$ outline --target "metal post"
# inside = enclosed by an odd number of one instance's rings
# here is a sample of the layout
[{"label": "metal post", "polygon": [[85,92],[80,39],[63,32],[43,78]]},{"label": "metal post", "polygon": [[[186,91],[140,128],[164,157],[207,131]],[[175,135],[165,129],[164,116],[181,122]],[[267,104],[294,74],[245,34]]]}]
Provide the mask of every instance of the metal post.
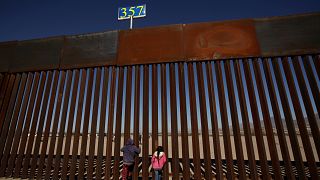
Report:
[{"label": "metal post", "polygon": [[133,16],[130,16],[130,29],[132,29],[133,25]]}]

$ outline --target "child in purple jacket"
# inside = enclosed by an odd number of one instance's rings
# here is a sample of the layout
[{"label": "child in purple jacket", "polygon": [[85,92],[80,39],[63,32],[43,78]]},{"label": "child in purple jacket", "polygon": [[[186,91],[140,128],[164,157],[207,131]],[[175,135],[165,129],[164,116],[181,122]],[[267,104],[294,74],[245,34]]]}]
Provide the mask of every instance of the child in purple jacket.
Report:
[{"label": "child in purple jacket", "polygon": [[125,180],[130,176],[134,166],[135,158],[140,152],[140,148],[134,145],[134,143],[132,139],[130,137],[127,141],[125,146],[121,148],[121,152],[123,152],[123,162],[122,175],[122,179]]}]

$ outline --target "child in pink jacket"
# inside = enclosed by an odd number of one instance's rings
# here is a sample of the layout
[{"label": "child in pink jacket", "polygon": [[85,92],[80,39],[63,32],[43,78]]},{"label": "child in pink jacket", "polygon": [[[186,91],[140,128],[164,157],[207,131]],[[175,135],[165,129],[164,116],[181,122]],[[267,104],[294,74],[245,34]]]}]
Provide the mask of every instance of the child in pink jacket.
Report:
[{"label": "child in pink jacket", "polygon": [[162,172],[162,169],[167,160],[166,154],[165,154],[162,146],[158,146],[152,157],[151,162],[153,170],[154,168],[155,176],[155,180],[160,180]]}]

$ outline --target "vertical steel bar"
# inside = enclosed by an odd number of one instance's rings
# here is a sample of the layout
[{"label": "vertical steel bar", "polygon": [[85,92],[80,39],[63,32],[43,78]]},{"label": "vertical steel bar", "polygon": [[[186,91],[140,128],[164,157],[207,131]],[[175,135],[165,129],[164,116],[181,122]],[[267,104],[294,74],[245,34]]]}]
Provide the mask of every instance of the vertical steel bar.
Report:
[{"label": "vertical steel bar", "polygon": [[[42,134],[43,132],[41,131],[42,142],[40,158],[37,157],[37,159],[39,163],[38,169],[37,176],[38,179],[42,178],[43,174],[43,170],[45,165],[45,161],[47,149],[48,141],[49,140],[51,123],[53,120],[52,115],[54,107],[54,101],[56,96],[57,84],[58,86],[59,73],[58,71],[54,71],[53,80],[51,86],[49,106],[47,108],[47,112],[45,116],[46,122],[45,130],[43,136]],[[33,165],[34,170],[36,166],[37,165]],[[35,161],[35,164],[37,164],[37,161]]]},{"label": "vertical steel bar", "polygon": [[[131,121],[130,123],[131,117],[131,105],[132,87],[132,68],[133,67],[129,66],[127,68],[127,78],[126,95],[125,113],[125,117],[124,134],[124,140],[127,140],[130,136],[130,127]],[[124,142],[125,144],[125,141]]]},{"label": "vertical steel bar", "polygon": [[255,97],[253,81],[251,75],[249,64],[249,61],[250,60],[246,59],[243,61],[245,76],[247,87],[249,98],[254,127],[256,139],[258,150],[260,163],[262,174],[262,179],[270,179],[269,169],[268,166],[266,156],[266,152],[263,138],[262,134],[262,130],[259,118],[257,102]]},{"label": "vertical steel bar", "polygon": [[154,152],[158,145],[158,93],[157,70],[157,66],[158,65],[154,64],[152,66],[152,151]]},{"label": "vertical steel bar", "polygon": [[9,130],[7,135],[5,135],[9,138],[5,141],[6,137],[2,137],[0,138],[1,146],[0,144],[1,152],[1,160],[0,175],[1,177],[5,176],[5,173],[6,167],[8,163],[7,161],[10,153],[10,151],[15,133],[16,126],[18,122],[19,114],[20,110],[23,111],[22,108],[23,108],[24,98],[27,98],[27,94],[25,97],[24,94],[29,88],[30,90],[31,77],[27,75],[29,74],[23,73],[22,75],[21,82],[19,88],[18,95],[17,93],[17,98],[13,112],[13,114],[11,118],[10,119],[10,127],[8,127]]},{"label": "vertical steel bar", "polygon": [[71,162],[70,173],[69,179],[73,179],[77,178],[75,176],[77,169],[78,156],[79,144],[81,122],[83,113],[84,97],[85,89],[87,74],[86,69],[82,69],[80,85],[80,90],[78,93],[78,107],[76,115],[76,119],[75,130],[73,137],[72,160],[71,158]]},{"label": "vertical steel bar", "polygon": [[[314,55],[312,59],[315,66],[316,71],[319,79],[320,77],[320,55],[315,55],[315,57]],[[1,102],[0,104],[1,106]]]},{"label": "vertical steel bar", "polygon": [[10,100],[11,95],[12,91],[12,90],[14,86],[16,75],[12,74],[11,73],[10,78],[8,84],[8,88],[7,86],[6,91],[4,97],[2,106],[0,110],[0,135],[1,133],[5,119],[6,114]]},{"label": "vertical steel bar", "polygon": [[78,173],[78,177],[79,179],[83,179],[84,177],[85,168],[86,154],[87,145],[88,133],[88,129],[90,117],[90,111],[92,100],[92,92],[94,80],[94,70],[91,68],[89,68],[88,71],[89,76],[88,78],[87,85],[87,89],[86,98],[84,106],[83,122],[81,136],[80,157]]},{"label": "vertical steel bar", "polygon": [[11,76],[8,74],[6,74],[1,85],[0,92],[0,109],[2,108],[2,104],[5,97],[5,93],[8,86],[9,80]]},{"label": "vertical steel bar", "polygon": [[101,104],[100,118],[99,131],[98,150],[97,156],[96,175],[96,179],[100,180],[102,177],[104,173],[102,169],[103,157],[103,153],[105,132],[106,114],[106,108],[107,98],[108,94],[107,93],[108,89],[109,69],[105,67],[103,69],[104,74],[103,81],[102,89]]},{"label": "vertical steel bar", "polygon": [[237,161],[239,175],[239,179],[246,179],[246,174],[244,164],[243,150],[241,137],[239,123],[239,119],[238,119],[235,95],[232,77],[231,72],[230,61],[225,61],[225,72],[227,85],[227,89],[229,96],[229,102],[231,115],[233,134],[234,136],[235,146]]},{"label": "vertical steel bar", "polygon": [[188,63],[188,74],[189,88],[190,108],[191,121],[192,131],[192,138],[193,154],[194,174],[194,179],[201,179],[201,169],[200,158],[199,139],[198,124],[197,120],[196,107],[196,102],[195,83],[193,67],[192,63]]},{"label": "vertical steel bar", "polygon": [[[151,94],[152,100],[152,149],[151,147],[152,153],[156,150],[156,149],[158,145],[158,102],[158,98],[157,78],[157,66],[156,64],[152,64],[152,79],[151,77],[152,83],[152,88],[151,86],[152,92],[152,96]],[[152,178],[154,178],[154,172],[152,172]]]},{"label": "vertical steel bar", "polygon": [[187,119],[186,101],[185,83],[184,74],[184,65],[183,63],[179,63],[178,72],[179,82],[179,86],[180,106],[180,110],[181,126],[182,146],[182,154],[183,174],[183,179],[190,179],[190,167],[189,152],[188,133]]},{"label": "vertical steel bar", "polygon": [[110,92],[109,111],[107,135],[106,157],[105,164],[105,178],[103,179],[111,179],[111,169],[112,151],[113,132],[114,116],[114,112],[115,96],[116,76],[116,71],[115,67],[112,67],[111,81]]},{"label": "vertical steel bar", "polygon": [[220,108],[221,114],[222,123],[223,135],[225,151],[226,158],[227,164],[227,178],[230,179],[234,179],[234,173],[233,164],[232,153],[230,135],[229,125],[228,123],[225,98],[225,93],[224,86],[222,78],[221,62],[217,61],[218,62],[215,62],[216,75],[218,87],[219,101]]},{"label": "vertical steel bar", "polygon": [[20,175],[20,171],[22,163],[25,150],[28,136],[29,132],[29,127],[31,122],[31,118],[33,110],[34,103],[36,96],[37,89],[38,89],[40,73],[36,72],[33,84],[33,86],[30,99],[29,100],[25,123],[24,126],[20,142],[19,151],[19,153],[16,162],[15,161],[14,177],[18,178]]},{"label": "vertical steel bar", "polygon": [[208,91],[210,108],[211,120],[212,132],[214,148],[214,152],[216,173],[216,178],[219,180],[219,179],[223,179],[222,160],[221,155],[221,149],[219,132],[217,114],[215,100],[215,94],[213,86],[213,76],[212,67],[210,62],[208,62],[206,63],[207,75]]},{"label": "vertical steel bar", "polygon": [[[95,86],[93,96],[93,103],[92,118],[91,125],[90,138],[89,153],[87,169],[87,179],[93,179],[94,167],[94,158],[96,142],[96,133],[98,117],[99,98],[100,92],[101,72],[101,68],[96,68]],[[88,114],[90,113],[89,111]]]},{"label": "vertical steel bar", "polygon": [[52,78],[53,76],[51,71],[49,71],[45,74],[47,74],[47,78],[43,96],[41,104],[41,108],[39,116],[38,128],[36,134],[36,138],[34,147],[33,154],[31,161],[31,168],[29,177],[32,178],[34,178],[39,152],[43,129],[45,118],[46,111],[48,103],[48,99],[50,94],[50,89],[52,82]]},{"label": "vertical steel bar", "polygon": [[279,141],[281,152],[283,159],[286,171],[286,175],[288,179],[294,179],[293,168],[292,170],[291,162],[288,149],[286,138],[283,125],[282,122],[280,113],[280,109],[277,102],[277,98],[275,92],[275,88],[273,82],[270,68],[269,63],[268,64],[269,59],[264,59],[263,62],[265,75],[266,77],[267,85],[270,97],[273,112],[275,124],[277,129],[277,135],[279,139]]},{"label": "vertical steel bar", "polygon": [[68,103],[70,107],[68,117],[67,115],[66,122],[68,122],[66,136],[64,144],[65,144],[64,151],[63,161],[62,166],[61,179],[67,179],[69,163],[70,153],[71,139],[73,134],[72,129],[73,129],[74,119],[76,115],[75,113],[76,107],[76,98],[78,93],[76,93],[80,90],[80,86],[79,86],[81,82],[79,82],[81,77],[78,75],[80,74],[78,69],[74,70],[74,80],[72,90],[72,95]]},{"label": "vertical steel bar", "polygon": [[263,82],[261,73],[258,60],[256,58],[253,62],[254,72],[256,80],[258,92],[260,100],[261,107],[263,118],[264,123],[267,137],[270,154],[274,173],[274,177],[277,179],[281,179],[280,165],[276,147],[275,140],[273,132],[273,128],[271,122],[269,113],[268,108],[266,96],[264,90]]},{"label": "vertical steel bar", "polygon": [[256,160],[253,147],[252,136],[250,124],[248,114],[245,97],[244,90],[244,84],[243,86],[241,71],[240,67],[239,60],[235,60],[234,63],[234,68],[236,79],[239,100],[242,118],[243,127],[245,136],[246,146],[250,170],[250,178],[253,179],[258,179],[258,176],[256,164]]},{"label": "vertical steel bar", "polygon": [[320,113],[320,97],[319,88],[318,90],[316,83],[317,85],[317,80],[312,71],[312,66],[309,60],[309,56],[304,56],[302,61],[305,69],[308,80],[310,85],[310,89],[311,89],[314,100],[318,113]]},{"label": "vertical steel bar", "polygon": [[[289,102],[287,97],[283,79],[281,78],[281,74],[278,63],[277,64],[276,59],[273,59],[272,62],[279,92],[280,97],[284,114],[289,135],[290,141],[292,147],[299,147],[299,145],[295,126],[294,125],[289,105]],[[298,173],[300,179],[307,179],[306,176],[304,169],[304,165],[302,159],[300,148],[294,148],[296,149],[292,149],[295,162],[295,165],[299,173],[299,175]]]},{"label": "vertical steel bar", "polygon": [[54,162],[53,179],[58,179],[59,177],[59,173],[61,165],[61,156],[63,143],[65,135],[65,126],[67,121],[68,105],[69,98],[71,94],[71,90],[70,90],[72,83],[72,74],[73,74],[71,70],[67,70],[66,77],[64,93],[63,98],[63,103],[62,107],[63,107],[60,119],[61,119],[60,124],[60,126],[58,134],[58,141],[55,158],[54,157]]},{"label": "vertical steel bar", "polygon": [[[164,151],[168,153],[168,136],[167,117],[167,95],[166,76],[166,64],[161,64],[161,104],[161,110],[162,116],[161,114],[162,120],[162,144],[164,148]],[[170,163],[167,163],[167,165],[164,166],[163,173],[163,177],[164,179],[168,179],[169,177],[169,169],[168,165]]]},{"label": "vertical steel bar", "polygon": [[51,175],[52,164],[54,153],[55,148],[57,131],[59,120],[60,117],[59,117],[61,109],[62,97],[63,91],[65,84],[65,75],[66,75],[64,71],[60,71],[59,73],[59,77],[60,81],[57,88],[55,103],[55,107],[53,123],[51,128],[51,134],[49,148],[49,153],[47,159],[45,171],[45,179],[49,179]]},{"label": "vertical steel bar", "polygon": [[202,63],[196,63],[197,73],[198,87],[199,95],[200,113],[201,125],[201,129],[203,148],[204,159],[205,169],[205,173],[204,175],[206,179],[212,179],[211,159],[210,151],[209,136],[207,118],[207,110],[206,103],[205,90],[203,73],[204,69],[202,67]]},{"label": "vertical steel bar", "polygon": [[33,110],[31,119],[32,123],[30,131],[28,135],[29,137],[27,142],[26,151],[24,158],[23,164],[22,175],[21,177],[23,178],[27,178],[29,167],[32,150],[34,146],[34,141],[36,128],[37,128],[39,113],[40,108],[41,100],[43,97],[43,92],[44,86],[46,79],[46,74],[45,72],[41,72],[40,85],[39,85]]},{"label": "vertical steel bar", "polygon": [[296,118],[299,128],[305,153],[312,179],[317,179],[317,170],[314,157],[313,155],[312,148],[310,141],[310,140],[306,126],[306,123],[304,119],[300,103],[299,103],[297,91],[295,90],[295,86],[292,73],[290,72],[290,68],[289,63],[287,58],[285,58],[282,62],[287,82],[289,87],[289,91],[291,96],[292,101],[296,116]]},{"label": "vertical steel bar", "polygon": [[[296,74],[296,75],[300,89],[300,90],[305,108],[311,131],[315,145],[318,155],[320,155],[320,138],[316,138],[319,137],[320,137],[319,129],[317,121],[315,116],[315,112],[313,110],[309,94],[308,95],[306,83],[303,77],[302,69],[301,68],[298,59],[298,57],[295,57],[292,61]],[[310,86],[316,86],[316,84],[314,84]],[[319,103],[320,102],[314,101],[317,103]],[[311,70],[310,68],[309,71]],[[318,93],[319,95],[319,90]]]},{"label": "vertical steel bar", "polygon": [[[176,94],[176,90],[175,71],[175,64],[171,63],[170,66],[170,72],[169,70],[170,76],[170,98],[171,118],[171,141],[173,145],[178,145],[178,141],[177,122],[177,111]],[[179,156],[178,151],[179,153],[179,147],[176,146],[175,148],[172,148],[172,166],[173,179],[179,179],[179,173],[180,175],[179,168]]]},{"label": "vertical steel bar", "polygon": [[17,74],[15,80],[12,91],[10,96],[10,100],[8,105],[8,109],[6,113],[2,129],[3,129],[1,133],[0,140],[0,160],[2,158],[5,142],[8,141],[11,137],[7,137],[10,124],[14,124],[16,123],[16,119],[12,119],[13,115],[17,114],[19,112],[15,112],[20,109],[19,108],[20,102],[21,104],[23,90],[26,79],[26,75],[24,72],[23,77],[21,77],[21,74]]},{"label": "vertical steel bar", "polygon": [[149,179],[149,102],[149,69],[148,65],[144,65],[143,69],[144,71],[143,79],[144,77],[143,87],[143,131],[143,135],[142,159],[142,179]]},{"label": "vertical steel bar", "polygon": [[[139,123],[140,105],[140,70],[139,66],[135,66],[135,82],[134,89],[135,87],[134,104],[134,132],[133,138],[135,145],[139,145],[140,142],[139,141],[140,134],[139,129]],[[139,157],[136,157],[135,160],[134,168],[133,179],[137,179],[139,174],[139,170],[138,165],[139,161]]]},{"label": "vertical steel bar", "polygon": [[122,106],[123,98],[123,94],[124,74],[124,69],[123,67],[119,67],[119,71],[118,88],[117,100],[116,115],[115,137],[114,144],[114,158],[113,175],[113,179],[119,179],[119,174],[120,156],[121,136],[122,117],[123,111]]}]

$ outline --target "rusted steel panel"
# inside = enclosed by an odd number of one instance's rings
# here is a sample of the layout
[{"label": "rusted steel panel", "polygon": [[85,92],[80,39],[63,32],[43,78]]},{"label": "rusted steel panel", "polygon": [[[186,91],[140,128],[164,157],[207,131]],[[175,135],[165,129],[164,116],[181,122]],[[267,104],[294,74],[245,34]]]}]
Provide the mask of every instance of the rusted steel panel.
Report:
[{"label": "rusted steel panel", "polygon": [[[297,135],[293,121],[293,118],[290,112],[289,102],[286,93],[284,85],[284,81],[281,77],[281,74],[278,63],[277,64],[277,59],[272,59],[272,64],[274,69],[275,77],[276,79],[280,97],[283,110],[286,123],[289,136],[292,147],[300,147],[299,146]],[[296,167],[299,173],[298,175],[300,179],[306,179],[306,175],[304,169],[304,165],[302,159],[302,155],[300,149],[301,148],[294,148],[296,149],[292,149]]]},{"label": "rusted steel panel", "polygon": [[[125,113],[125,117],[124,134],[124,140],[126,140],[130,137],[131,114],[131,106],[132,88],[132,67],[130,66],[128,67],[127,68],[127,72],[126,95]],[[126,143],[125,141],[123,142]]]},{"label": "rusted steel panel", "polygon": [[204,161],[205,171],[204,177],[207,179],[212,179],[211,160],[209,139],[209,135],[207,117],[207,112],[206,101],[205,92],[204,77],[203,73],[204,69],[202,67],[202,63],[200,62],[196,63],[197,75],[198,84],[199,98],[200,111],[201,125],[202,142],[203,146]]},{"label": "rusted steel panel", "polygon": [[219,180],[222,180],[223,178],[222,164],[221,155],[221,147],[220,143],[219,132],[218,123],[216,106],[215,101],[215,94],[213,86],[214,85],[212,84],[217,82],[213,82],[213,77],[212,66],[211,62],[206,62],[207,78],[208,90],[210,109],[211,119],[212,133],[213,137],[215,164],[216,164],[215,168],[216,170],[216,174],[215,178]]},{"label": "rusted steel panel", "polygon": [[23,178],[27,178],[28,174],[29,167],[30,161],[32,155],[31,155],[34,143],[35,135],[38,122],[39,113],[40,109],[41,101],[43,97],[43,92],[46,79],[46,72],[41,72],[39,85],[38,89],[34,106],[34,109],[32,113],[32,124],[29,132],[28,135],[29,136],[28,141],[26,148],[26,152],[24,156],[22,173],[21,177]]},{"label": "rusted steel panel", "polygon": [[[42,141],[41,148],[40,158],[36,157],[36,159],[37,161],[33,164],[38,164],[37,173],[37,179],[43,178],[43,170],[45,165],[46,151],[47,153],[48,144],[50,133],[51,122],[53,121],[52,115],[54,107],[54,104],[56,93],[54,93],[57,89],[58,82],[59,78],[59,73],[58,71],[54,71],[53,74],[53,78],[51,86],[51,93],[48,107],[47,108],[47,113],[45,117],[46,121],[46,123],[44,132],[41,132],[42,137]],[[34,165],[33,165],[32,169],[33,168],[37,167]]]},{"label": "rusted steel panel", "polygon": [[102,169],[103,158],[103,154],[105,131],[106,115],[107,99],[107,95],[109,80],[109,68],[103,67],[103,82],[102,87],[101,106],[100,118],[99,133],[98,148],[97,157],[96,176],[97,179],[100,180],[102,177],[104,173]]},{"label": "rusted steel panel", "polygon": [[[138,145],[139,143],[140,136],[139,127],[139,123],[140,105],[140,70],[139,66],[135,66],[135,81],[134,86],[135,90],[134,99],[134,124],[133,139],[135,144]],[[133,174],[133,179],[137,179],[139,174],[138,164],[139,162],[139,157],[135,157],[135,162]]]},{"label": "rusted steel panel", "polygon": [[0,114],[0,134],[2,130],[2,129],[6,114],[8,107],[8,106],[10,99],[10,95],[11,95],[15,80],[16,76],[15,74],[11,74],[9,79],[8,82],[5,92],[3,95],[4,95],[3,100],[1,105]]},{"label": "rusted steel panel", "polygon": [[[297,91],[293,88],[289,88],[289,90],[291,97],[296,117],[297,122],[298,124],[301,137],[308,165],[312,180],[313,179],[317,179],[317,173],[314,155],[313,154],[310,140],[307,129],[306,128],[306,123],[304,119],[301,107],[299,102],[298,97]],[[284,71],[287,80],[288,86],[289,87],[295,87],[295,86],[292,73],[290,69],[288,57],[282,60]]]},{"label": "rusted steel panel", "polygon": [[[72,160],[71,158],[71,162],[70,173],[69,179],[75,179],[76,171],[77,171],[78,151],[79,147],[79,143],[81,127],[81,122],[83,113],[84,97],[85,87],[87,80],[87,71],[86,69],[82,69],[81,72],[80,90],[78,93],[78,100],[77,98],[78,108],[76,114],[75,131],[73,137]],[[90,71],[89,74],[91,74]]]},{"label": "rusted steel panel", "polygon": [[199,135],[196,110],[196,102],[195,83],[193,67],[192,63],[188,63],[188,79],[189,87],[190,107],[191,122],[192,130],[192,140],[193,154],[194,174],[194,178],[197,179],[201,179],[201,169],[200,158],[199,139]]},{"label": "rusted steel panel", "polygon": [[318,52],[320,51],[320,38],[319,34],[320,30],[320,13],[313,13],[315,14],[310,14],[294,16],[289,16],[272,18],[258,19],[255,20],[255,26],[261,49],[261,54],[264,56],[273,56],[288,55],[309,53]]},{"label": "rusted steel panel", "polygon": [[110,94],[109,109],[108,116],[109,114],[108,120],[107,139],[106,155],[105,166],[105,178],[103,179],[111,179],[111,165],[112,147],[113,133],[114,115],[115,94],[116,84],[116,80],[117,76],[116,75],[116,71],[115,67],[112,67],[111,71],[111,77]]},{"label": "rusted steel panel", "polygon": [[57,130],[59,122],[61,109],[62,99],[63,90],[65,85],[66,74],[65,71],[60,71],[59,74],[59,83],[57,87],[56,93],[55,106],[55,110],[53,113],[54,117],[52,126],[51,127],[51,134],[49,148],[48,156],[47,158],[45,172],[45,179],[49,179],[51,175],[52,165],[54,153],[55,153],[56,141]]},{"label": "rusted steel panel", "polygon": [[180,115],[181,123],[180,121],[181,126],[182,146],[182,162],[184,171],[183,172],[183,178],[186,179],[190,179],[191,175],[190,174],[190,165],[189,152],[188,133],[187,117],[186,102],[185,82],[185,77],[184,73],[185,71],[184,67],[184,63],[179,63],[178,66],[179,87],[180,107]]},{"label": "rusted steel panel", "polygon": [[[11,177],[12,172],[15,162],[18,148],[20,140],[20,137],[25,118],[24,119],[27,108],[27,105],[29,100],[31,87],[32,85],[33,74],[29,72],[28,77],[27,88],[24,94],[24,98],[19,115],[18,122],[18,126],[13,128],[14,137],[11,150],[11,155],[9,146],[6,146],[5,152],[3,158],[2,156],[1,162],[0,175],[2,176],[5,174],[6,177]],[[7,166],[7,171],[6,169]]]},{"label": "rusted steel panel", "polygon": [[126,30],[120,31],[119,36],[118,64],[121,65],[142,64],[153,63],[157,63],[169,61],[174,61],[183,59],[183,49],[182,45],[183,41],[182,34],[182,25],[172,25],[170,26],[164,26],[152,28],[135,29],[131,30]]},{"label": "rusted steel panel", "polygon": [[115,129],[114,148],[114,156],[113,175],[113,179],[119,179],[120,173],[119,175],[120,156],[121,137],[122,115],[123,114],[122,111],[123,93],[124,75],[124,69],[123,67],[119,67],[118,86],[117,91],[117,101],[116,114],[115,121],[116,119]]},{"label": "rusted steel panel", "polygon": [[233,162],[231,144],[230,135],[230,131],[227,116],[226,106],[225,93],[222,77],[223,77],[222,72],[222,66],[221,68],[222,62],[218,61],[219,62],[215,62],[216,75],[218,87],[219,101],[220,109],[221,113],[221,117],[223,133],[223,137],[225,150],[225,154],[227,163],[227,178],[232,179],[234,179],[234,175]]},{"label": "rusted steel panel", "polygon": [[260,70],[258,59],[254,59],[253,61],[253,65],[256,82],[260,101],[264,124],[268,142],[268,145],[270,153],[273,170],[275,179],[279,179],[281,178],[280,165],[278,156],[276,148],[275,140],[273,132],[273,128],[271,122],[270,116],[269,114],[266,96],[264,89],[261,71]]},{"label": "rusted steel panel", "polygon": [[65,120],[68,122],[67,128],[67,132],[66,137],[64,150],[63,163],[61,173],[61,179],[67,179],[68,170],[69,162],[69,155],[71,150],[70,145],[71,147],[71,139],[73,132],[74,117],[77,115],[75,114],[76,108],[76,101],[77,93],[80,87],[79,86],[80,80],[78,80],[82,77],[79,77],[80,72],[77,68],[73,73],[74,73],[74,80],[72,90],[71,99],[69,99],[70,109],[68,117],[69,118]]},{"label": "rusted steel panel", "polygon": [[90,69],[87,69],[88,73],[88,79],[86,85],[86,93],[85,98],[86,98],[84,106],[83,122],[81,134],[81,146],[78,148],[82,148],[80,150],[80,158],[78,170],[78,177],[76,178],[83,179],[84,177],[85,166],[86,156],[87,143],[88,135],[88,129],[90,117],[90,112],[92,100],[92,92],[94,80],[94,71],[92,68],[88,68]]},{"label": "rusted steel panel", "polygon": [[143,73],[144,71],[143,78],[143,112],[142,139],[142,175],[143,179],[149,179],[149,69],[148,65],[144,65],[143,68]]},{"label": "rusted steel panel", "polygon": [[17,42],[18,41],[10,41],[12,42],[8,42],[0,43],[0,72],[8,72],[9,70],[10,63],[14,60],[14,56],[16,48]]},{"label": "rusted steel panel", "polygon": [[66,36],[65,39],[60,67],[60,68],[64,69],[69,68],[92,67],[93,66],[112,65],[116,64],[117,49],[118,43],[118,31],[110,31],[106,32],[80,35]]},{"label": "rusted steel panel", "polygon": [[269,64],[270,59],[265,59],[262,61],[263,65],[269,93],[273,114],[274,119],[277,130],[277,134],[279,141],[280,146],[286,172],[286,175],[288,179],[294,179],[293,171],[289,154],[289,150],[288,148],[286,139],[284,129],[281,118],[280,111],[280,107],[278,106],[276,94],[275,89],[275,87],[273,83],[271,71]]},{"label": "rusted steel panel", "polygon": [[15,53],[14,60],[10,62],[9,72],[34,71],[41,70],[58,69],[60,60],[61,53],[61,49],[63,45],[63,37],[54,37],[52,38],[40,39],[23,41],[19,41],[17,44]]},{"label": "rusted steel panel", "polygon": [[18,122],[19,113],[21,108],[23,108],[23,103],[22,105],[24,92],[30,87],[30,76],[27,81],[27,76],[29,76],[25,73],[22,74],[21,82],[19,88],[15,105],[12,116],[10,119],[11,122],[9,127],[8,128],[7,140],[5,137],[1,137],[0,141],[1,155],[0,157],[1,161],[0,176],[3,177],[5,176],[5,171],[8,163],[7,159],[8,160],[13,140],[15,133],[16,126]]},{"label": "rusted steel panel", "polygon": [[[167,117],[167,88],[166,84],[167,80],[166,79],[166,64],[161,64],[161,104],[161,110],[162,116],[161,114],[162,120],[161,118],[162,128],[162,144],[165,152],[168,152],[168,136]],[[169,174],[169,170],[168,163],[166,163],[166,164],[163,168],[163,177],[164,179],[168,179]]]},{"label": "rusted steel panel", "polygon": [[[91,124],[90,138],[89,153],[87,170],[87,179],[91,179],[93,178],[94,166],[94,160],[96,141],[96,133],[98,117],[98,113],[99,99],[100,92],[101,72],[101,68],[95,68],[96,73],[95,80],[95,86],[93,96],[94,96],[93,101],[92,119]],[[103,122],[106,119],[102,119]],[[87,112],[88,114],[91,112]]]},{"label": "rusted steel panel", "polygon": [[41,140],[43,131],[45,118],[47,106],[48,106],[48,99],[50,95],[50,89],[52,82],[52,78],[53,76],[51,71],[47,71],[49,72],[46,72],[47,77],[46,80],[46,84],[45,84],[43,96],[41,104],[41,109],[38,116],[39,116],[38,129],[36,133],[35,145],[34,146],[33,153],[31,161],[31,168],[29,178],[34,178],[35,174],[36,167],[38,158],[40,147]]},{"label": "rusted steel panel", "polygon": [[[176,94],[176,90],[175,71],[175,64],[171,63],[169,65],[170,89],[170,98],[171,118],[171,139],[172,145],[176,145],[178,144],[178,138],[177,119],[177,109]],[[177,146],[173,148],[173,146],[172,147],[172,159],[171,166],[173,175],[173,179],[179,179],[179,156],[178,151],[179,153],[179,147]]]},{"label": "rusted steel panel", "polygon": [[[320,134],[318,124],[315,116],[316,112],[314,112],[312,106],[310,97],[307,91],[307,88],[306,83],[303,77],[303,73],[300,65],[298,59],[298,57],[294,57],[294,58],[292,61],[296,75],[300,89],[300,90],[305,108],[311,131],[318,155],[320,154],[320,138],[316,138],[319,137],[320,137]],[[316,86],[316,84],[311,84],[311,86]]]},{"label": "rusted steel panel", "polygon": [[184,48],[185,56],[187,60],[198,60],[221,59],[235,57],[252,56],[256,56],[260,54],[260,49],[258,41],[256,37],[255,29],[253,20],[240,20],[236,21],[231,21],[208,23],[202,23],[190,24],[184,25]]},{"label": "rusted steel panel", "polygon": [[237,113],[235,90],[233,84],[233,80],[231,72],[231,68],[230,61],[225,61],[225,72],[227,85],[227,89],[229,97],[229,101],[231,116],[232,126],[235,144],[236,153],[239,176],[239,179],[247,179],[244,164],[244,159],[242,143],[241,138],[239,122],[239,121]]},{"label": "rusted steel panel", "polygon": [[18,154],[17,159],[14,165],[15,166],[14,173],[14,177],[18,178],[19,176],[20,178],[20,171],[26,146],[28,136],[31,120],[33,110],[34,102],[36,97],[36,93],[38,88],[39,83],[40,73],[36,72],[35,74],[35,78],[34,78],[32,90],[30,99],[29,100],[27,109],[27,113],[25,117],[26,119],[25,121],[23,130],[20,141],[19,150]]},{"label": "rusted steel panel", "polygon": [[241,112],[242,121],[245,137],[246,146],[250,170],[250,178],[253,179],[258,179],[258,174],[256,164],[256,158],[254,152],[253,146],[251,129],[249,119],[246,103],[244,91],[244,84],[243,86],[241,71],[240,67],[239,60],[235,60],[234,63],[234,67],[236,79],[238,94]]},{"label": "rusted steel panel", "polygon": [[[68,70],[66,73],[65,87],[63,97],[64,100],[63,100],[61,117],[60,126],[58,134],[58,142],[56,150],[56,154],[54,160],[54,162],[53,179],[58,179],[59,177],[60,166],[62,165],[61,162],[61,154],[63,149],[62,148],[65,135],[65,126],[67,122],[67,118],[66,120],[67,115],[69,99],[71,95],[71,90],[70,90],[72,83],[72,78],[73,74],[71,70]],[[33,177],[32,175],[31,178]]]},{"label": "rusted steel panel", "polygon": [[[302,61],[305,69],[306,70],[306,74],[308,79],[314,100],[318,113],[320,113],[320,96],[319,91],[316,85],[317,84],[317,80],[314,74],[313,74],[311,62],[309,61],[309,57],[311,56],[304,56]],[[319,69],[318,71],[320,71]]]},{"label": "rusted steel panel", "polygon": [[252,78],[250,68],[249,61],[250,60],[247,59],[243,60],[243,62],[244,70],[248,93],[252,116],[254,127],[256,139],[258,150],[260,163],[262,176],[263,179],[270,179],[269,168],[267,163],[266,152],[262,134],[262,130],[261,125],[259,121],[258,107],[257,102],[254,91],[253,79]]}]

